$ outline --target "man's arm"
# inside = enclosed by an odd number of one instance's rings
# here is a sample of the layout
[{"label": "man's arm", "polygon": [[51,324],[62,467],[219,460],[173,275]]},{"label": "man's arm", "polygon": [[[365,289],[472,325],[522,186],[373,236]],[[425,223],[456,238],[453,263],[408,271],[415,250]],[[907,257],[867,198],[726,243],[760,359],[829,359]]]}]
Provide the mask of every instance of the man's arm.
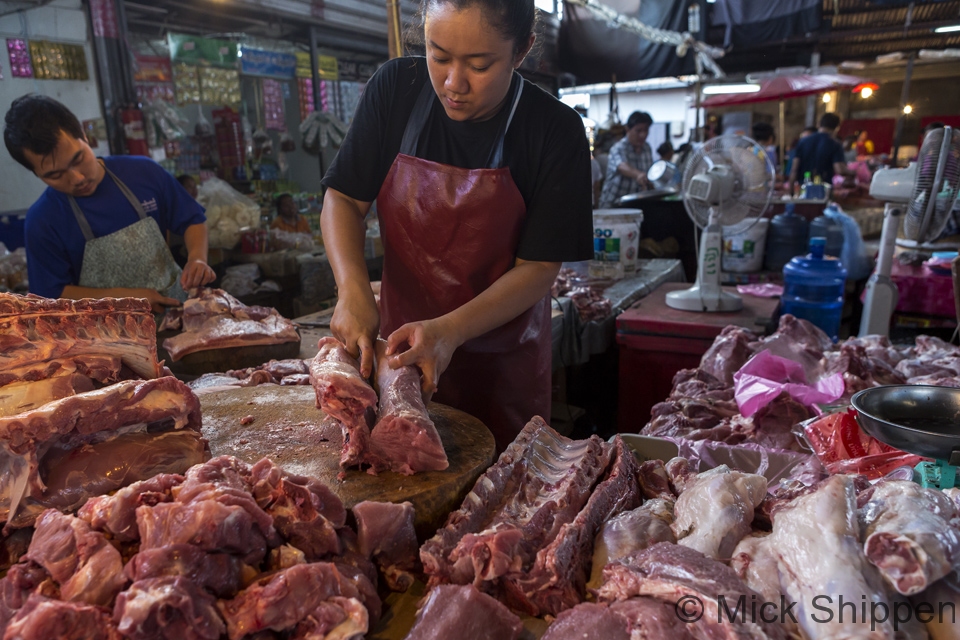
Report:
[{"label": "man's arm", "polygon": [[207,264],[208,256],[208,234],[205,222],[188,226],[184,234],[184,242],[188,253],[187,262],[181,276],[181,285],[184,290],[208,284],[216,279],[216,275],[212,268]]}]

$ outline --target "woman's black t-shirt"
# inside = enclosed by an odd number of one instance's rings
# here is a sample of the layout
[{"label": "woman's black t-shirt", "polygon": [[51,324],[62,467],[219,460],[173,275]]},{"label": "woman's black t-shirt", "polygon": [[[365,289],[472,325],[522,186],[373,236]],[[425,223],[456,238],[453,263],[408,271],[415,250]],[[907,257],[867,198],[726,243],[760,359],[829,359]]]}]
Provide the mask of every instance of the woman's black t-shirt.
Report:
[{"label": "woman's black t-shirt", "polygon": [[[580,115],[527,80],[525,85],[504,142],[504,160],[526,204],[527,216],[515,256],[523,260],[556,262],[585,260],[593,257],[591,170],[589,148]],[[424,83],[428,82],[426,58],[396,58],[384,64],[367,84],[348,133],[322,183],[354,199],[366,202],[374,201],[399,151],[405,128]],[[435,95],[435,103],[419,140],[417,155],[427,160],[468,169],[486,168],[497,133],[511,106],[507,103],[496,116],[481,122],[459,122],[450,120]]]}]

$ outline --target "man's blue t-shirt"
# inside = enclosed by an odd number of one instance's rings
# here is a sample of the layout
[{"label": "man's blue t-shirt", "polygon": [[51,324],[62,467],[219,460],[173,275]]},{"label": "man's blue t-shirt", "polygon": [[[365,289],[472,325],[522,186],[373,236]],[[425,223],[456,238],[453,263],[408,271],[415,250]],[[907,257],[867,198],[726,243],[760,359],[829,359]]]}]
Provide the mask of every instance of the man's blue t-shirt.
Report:
[{"label": "man's blue t-shirt", "polygon": [[[30,293],[55,298],[60,296],[65,286],[78,284],[84,255],[85,239],[73,212],[67,195],[49,187],[28,211],[25,223],[25,238]],[[188,226],[205,222],[204,210],[166,170],[149,158],[137,156],[113,156],[104,158],[105,164],[131,191],[140,201],[146,214],[156,220],[163,236],[169,231],[182,236]],[[109,175],[105,175],[92,196],[76,198],[96,237],[103,237],[137,222],[139,218],[132,205]]]},{"label": "man's blue t-shirt", "polygon": [[845,163],[842,145],[829,134],[822,132],[817,132],[800,140],[794,151],[795,161],[799,163],[797,176],[801,181],[807,171],[813,176],[819,175],[823,182],[829,183],[834,175],[834,163]]}]

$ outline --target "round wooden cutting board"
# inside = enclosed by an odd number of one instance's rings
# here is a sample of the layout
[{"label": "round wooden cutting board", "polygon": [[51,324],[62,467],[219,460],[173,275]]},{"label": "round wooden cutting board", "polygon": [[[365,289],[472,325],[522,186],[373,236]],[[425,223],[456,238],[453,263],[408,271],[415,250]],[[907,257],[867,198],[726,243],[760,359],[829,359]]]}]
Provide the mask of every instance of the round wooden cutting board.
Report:
[{"label": "round wooden cutting board", "polygon": [[315,406],[315,394],[312,386],[261,386],[229,389],[199,394],[203,418],[202,434],[209,442],[212,456],[233,455],[251,464],[266,456],[288,472],[315,477],[331,488],[341,499],[348,510],[356,503],[366,500],[413,503],[416,513],[415,525],[421,542],[430,537],[444,522],[449,513],[458,508],[480,474],[492,464],[495,452],[495,443],[492,433],[476,418],[448,406],[432,403],[427,408],[436,426],[451,465],[445,471],[421,472],[409,477],[388,471],[375,476],[356,469],[346,471],[343,479],[338,479],[342,437],[339,427]]}]

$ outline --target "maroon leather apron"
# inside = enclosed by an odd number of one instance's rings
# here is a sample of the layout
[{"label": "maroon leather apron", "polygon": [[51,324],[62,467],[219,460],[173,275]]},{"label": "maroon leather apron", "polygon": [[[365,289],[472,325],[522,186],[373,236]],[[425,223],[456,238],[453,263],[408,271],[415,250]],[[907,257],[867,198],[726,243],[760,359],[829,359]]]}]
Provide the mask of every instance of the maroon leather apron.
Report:
[{"label": "maroon leather apron", "polygon": [[[424,85],[406,127],[401,148],[377,196],[377,206],[384,251],[383,273],[380,297],[381,335],[385,338],[405,323],[436,318],[468,303],[513,267],[526,212],[525,203],[503,161],[503,140],[522,92],[523,80],[515,73],[507,105],[508,116],[499,130],[487,168],[470,170],[416,158],[419,136],[438,100],[429,81]],[[450,365],[440,378],[434,400],[455,407],[482,420],[494,434],[501,452],[535,414],[550,420],[551,386],[551,334],[549,297],[544,298],[512,321],[463,344],[453,355]]]}]

